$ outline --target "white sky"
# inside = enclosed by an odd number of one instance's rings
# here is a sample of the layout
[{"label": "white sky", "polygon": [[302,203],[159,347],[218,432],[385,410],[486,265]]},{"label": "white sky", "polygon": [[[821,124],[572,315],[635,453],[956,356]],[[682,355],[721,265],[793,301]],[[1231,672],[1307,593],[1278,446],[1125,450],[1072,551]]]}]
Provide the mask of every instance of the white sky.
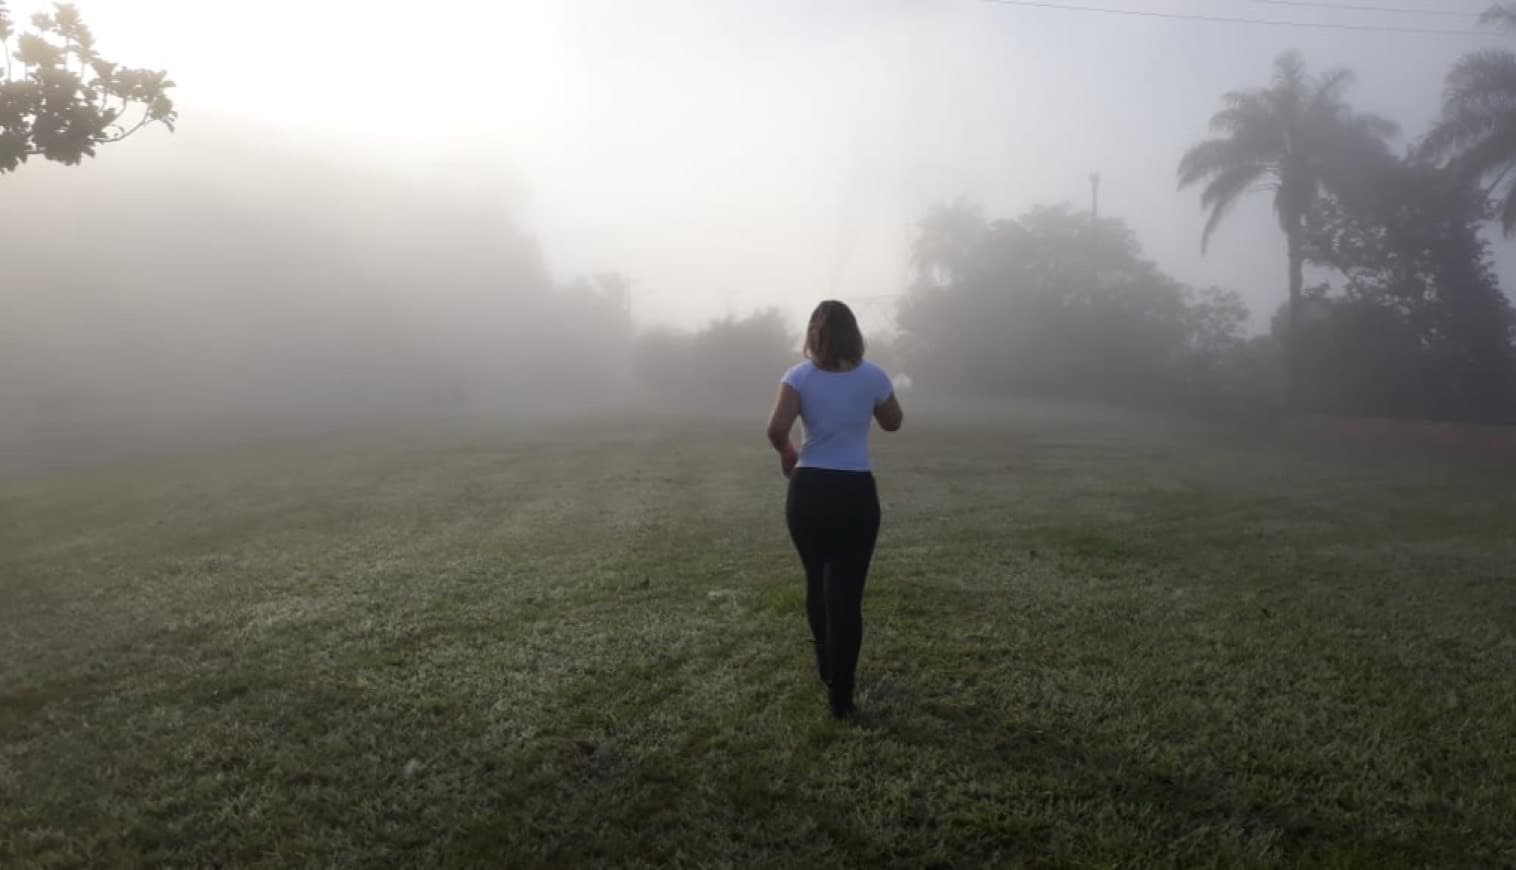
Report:
[{"label": "white sky", "polygon": [[[1038,202],[1087,202],[1089,171],[1104,173],[1104,212],[1129,219],[1154,260],[1181,279],[1242,290],[1263,322],[1283,296],[1283,247],[1264,196],[1237,214],[1203,258],[1198,243],[1202,217],[1195,192],[1176,193],[1173,170],[1184,147],[1201,137],[1223,91],[1266,83],[1274,55],[1298,47],[1317,70],[1342,64],[1359,72],[1359,107],[1389,115],[1417,136],[1435,113],[1444,75],[1461,54],[1499,39],[1320,31],[1080,14],[965,0],[512,0],[421,5],[383,0],[269,0],[251,5],[209,0],[83,0],[79,4],[106,54],[125,63],[169,69],[176,81],[185,130],[204,123],[246,125],[251,136],[468,189],[472,176],[457,167],[509,166],[525,189],[519,220],[540,239],[557,275],[616,268],[633,277],[638,318],[691,324],[722,312],[778,303],[797,319],[823,293],[853,298],[899,293],[904,283],[909,226],[929,204],[963,194],[979,198],[993,215],[1013,215]],[[1393,0],[1401,5],[1469,11],[1471,20],[1293,9],[1244,0],[1099,0],[1101,6],[1228,16],[1447,28],[1469,26],[1484,0]],[[151,132],[128,146],[169,153],[196,140]],[[109,153],[87,171],[109,173]],[[23,15],[40,4],[13,3]]]}]

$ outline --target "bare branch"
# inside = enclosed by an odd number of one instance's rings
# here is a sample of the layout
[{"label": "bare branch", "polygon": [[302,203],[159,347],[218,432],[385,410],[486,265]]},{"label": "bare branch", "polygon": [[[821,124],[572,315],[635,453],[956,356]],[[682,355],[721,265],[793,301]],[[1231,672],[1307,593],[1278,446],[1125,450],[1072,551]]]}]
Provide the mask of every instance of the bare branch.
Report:
[{"label": "bare branch", "polygon": [[133,126],[129,128],[124,128],[119,125],[112,125],[117,129],[121,131],[116,135],[98,140],[103,143],[112,143],[119,142],[129,137],[148,125],[152,122],[151,116],[151,106],[149,105],[144,111],[141,119]]}]

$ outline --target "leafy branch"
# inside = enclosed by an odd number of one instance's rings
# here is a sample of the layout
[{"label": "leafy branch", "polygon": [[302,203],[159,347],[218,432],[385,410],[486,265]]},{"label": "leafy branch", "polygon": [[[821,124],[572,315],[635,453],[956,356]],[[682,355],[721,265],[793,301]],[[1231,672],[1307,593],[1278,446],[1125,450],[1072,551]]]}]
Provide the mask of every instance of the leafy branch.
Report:
[{"label": "leafy branch", "polygon": [[52,12],[33,15],[29,32],[18,32],[5,0],[0,0],[0,53],[4,58],[4,76],[0,80],[0,175],[15,170],[32,155],[73,166],[94,155],[98,146],[122,141],[151,125],[160,124],[172,131],[179,116],[169,92],[175,85],[166,72],[125,67],[99,56],[93,35],[74,4],[56,3]]}]

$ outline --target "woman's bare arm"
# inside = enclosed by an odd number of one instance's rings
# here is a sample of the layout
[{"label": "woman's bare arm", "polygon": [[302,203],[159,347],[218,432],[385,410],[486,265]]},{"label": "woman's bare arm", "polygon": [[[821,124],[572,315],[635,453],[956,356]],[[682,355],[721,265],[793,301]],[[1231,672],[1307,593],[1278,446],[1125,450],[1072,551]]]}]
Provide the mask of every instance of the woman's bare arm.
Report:
[{"label": "woman's bare arm", "polygon": [[886,400],[875,407],[874,414],[882,429],[888,432],[897,432],[903,424],[903,411],[895,394],[892,392]]},{"label": "woman's bare arm", "polygon": [[781,469],[787,478],[798,460],[798,453],[792,443],[790,437],[794,424],[800,413],[800,393],[788,384],[781,384],[767,428],[767,437],[771,444],[781,457]]}]

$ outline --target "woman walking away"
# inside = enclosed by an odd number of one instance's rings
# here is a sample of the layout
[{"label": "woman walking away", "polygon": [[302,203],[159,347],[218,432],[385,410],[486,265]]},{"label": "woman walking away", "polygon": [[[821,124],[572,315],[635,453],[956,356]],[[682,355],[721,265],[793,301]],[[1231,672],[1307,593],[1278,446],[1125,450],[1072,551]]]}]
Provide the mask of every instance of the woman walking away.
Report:
[{"label": "woman walking away", "polygon": [[[805,341],[806,360],[785,372],[768,428],[768,438],[781,457],[781,470],[790,481],[786,509],[789,531],[804,567],[807,584],[807,608],[821,679],[828,687],[831,712],[838,719],[852,715],[856,666],[862,639],[861,599],[880,523],[880,508],[867,444],[872,419],[890,433],[899,430],[904,417],[888,375],[879,367],[864,360],[864,341],[852,311],[840,301],[823,301],[811,316]],[[797,453],[789,434],[797,417],[803,420],[804,445]]]}]

